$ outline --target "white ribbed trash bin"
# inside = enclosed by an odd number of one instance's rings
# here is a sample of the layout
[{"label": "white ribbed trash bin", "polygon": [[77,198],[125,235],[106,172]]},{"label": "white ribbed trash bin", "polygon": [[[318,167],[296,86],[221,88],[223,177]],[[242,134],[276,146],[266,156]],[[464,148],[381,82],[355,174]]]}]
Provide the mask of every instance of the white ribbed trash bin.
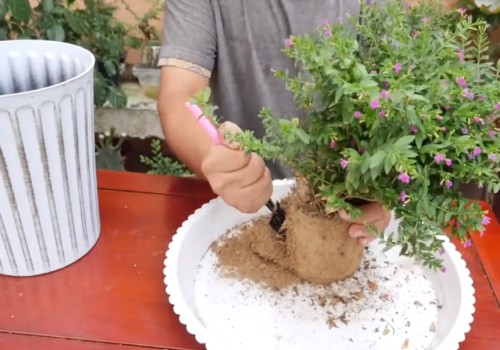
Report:
[{"label": "white ribbed trash bin", "polygon": [[90,251],[98,239],[100,232],[94,149],[93,71],[95,60],[90,52],[80,47],[64,43],[38,40],[0,41],[0,274],[16,276],[31,276],[50,272],[64,267],[76,261]]}]

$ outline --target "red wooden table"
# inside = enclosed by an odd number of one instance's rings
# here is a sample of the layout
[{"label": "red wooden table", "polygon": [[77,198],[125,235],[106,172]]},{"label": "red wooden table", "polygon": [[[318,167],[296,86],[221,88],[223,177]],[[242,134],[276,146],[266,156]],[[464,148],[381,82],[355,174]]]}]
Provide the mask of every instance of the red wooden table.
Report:
[{"label": "red wooden table", "polygon": [[[0,276],[0,349],[105,350],[185,349],[192,350],[203,349],[178,321],[168,301],[163,280],[163,265],[165,252],[171,236],[188,215],[214,196],[203,181],[122,172],[98,171],[98,180],[102,230],[98,243],[84,258],[64,269],[42,276],[17,278]],[[484,238],[474,237],[474,247],[467,249],[461,248],[473,277],[477,300],[475,318],[471,330],[460,350],[500,350],[500,225],[493,219]]]}]

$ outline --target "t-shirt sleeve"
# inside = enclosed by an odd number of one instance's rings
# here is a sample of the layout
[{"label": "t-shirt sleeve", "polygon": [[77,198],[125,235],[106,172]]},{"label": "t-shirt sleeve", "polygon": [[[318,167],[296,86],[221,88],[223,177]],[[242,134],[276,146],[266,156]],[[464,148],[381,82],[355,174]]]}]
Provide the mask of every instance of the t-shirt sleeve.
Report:
[{"label": "t-shirt sleeve", "polygon": [[216,55],[216,35],[214,15],[213,9],[210,0],[165,0],[164,28],[164,35],[163,42],[159,57],[159,66],[163,66],[171,64],[179,66],[190,64],[198,66],[210,74],[213,69]]}]

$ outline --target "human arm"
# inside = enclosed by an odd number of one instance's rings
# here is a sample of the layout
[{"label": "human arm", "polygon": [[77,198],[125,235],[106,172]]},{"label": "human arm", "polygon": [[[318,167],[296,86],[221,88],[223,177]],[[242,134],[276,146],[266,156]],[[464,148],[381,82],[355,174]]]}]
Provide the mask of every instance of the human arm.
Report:
[{"label": "human arm", "polygon": [[[263,206],[271,195],[272,189],[271,176],[261,157],[254,154],[248,155],[229,144],[215,145],[198,124],[186,107],[186,103],[199,91],[203,90],[208,84],[208,80],[200,75],[181,68],[163,67],[162,72],[160,94],[160,99],[158,108],[164,135],[171,149],[178,158],[196,174],[208,180],[214,192],[218,194],[229,204],[243,212],[255,212]],[[227,123],[221,126],[231,132],[240,130],[235,124]]]},{"label": "human arm", "polygon": [[210,151],[212,143],[210,139],[199,126],[186,107],[186,102],[190,101],[196,94],[208,86],[208,78],[189,69],[175,67],[173,66],[165,66],[161,68],[161,77],[160,90],[158,102],[158,112],[163,132],[168,145],[177,158],[198,176],[204,178],[201,168],[202,160],[207,157]]},{"label": "human arm", "polygon": [[162,68],[158,108],[159,115],[164,135],[169,146],[178,159],[199,176],[207,180],[216,194],[222,197],[225,202],[243,212],[255,212],[265,205],[272,192],[271,176],[261,157],[255,154],[248,154],[227,145],[214,145],[188,109],[186,103],[208,86],[216,55],[216,33],[211,2],[207,0],[190,1],[186,0],[168,0],[166,4],[164,24],[165,28],[164,43],[161,51],[159,64]]}]

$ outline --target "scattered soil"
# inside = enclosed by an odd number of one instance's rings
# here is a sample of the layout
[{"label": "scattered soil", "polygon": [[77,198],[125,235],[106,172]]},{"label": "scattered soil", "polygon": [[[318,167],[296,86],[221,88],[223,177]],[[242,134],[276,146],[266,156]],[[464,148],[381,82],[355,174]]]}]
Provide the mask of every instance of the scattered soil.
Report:
[{"label": "scattered soil", "polygon": [[[277,264],[271,261],[267,260],[255,253],[251,247],[255,244],[256,236],[255,231],[264,237],[270,237],[274,234],[268,223],[269,217],[264,217],[242,226],[238,232],[234,233],[230,232],[223,236],[220,240],[213,243],[212,249],[218,258],[218,264],[225,276],[238,279],[246,279],[274,290],[280,290],[289,286],[301,283],[301,279],[292,272],[283,267],[285,264]],[[269,249],[272,252],[287,248],[283,241],[273,240],[269,242],[275,246]]]}]

